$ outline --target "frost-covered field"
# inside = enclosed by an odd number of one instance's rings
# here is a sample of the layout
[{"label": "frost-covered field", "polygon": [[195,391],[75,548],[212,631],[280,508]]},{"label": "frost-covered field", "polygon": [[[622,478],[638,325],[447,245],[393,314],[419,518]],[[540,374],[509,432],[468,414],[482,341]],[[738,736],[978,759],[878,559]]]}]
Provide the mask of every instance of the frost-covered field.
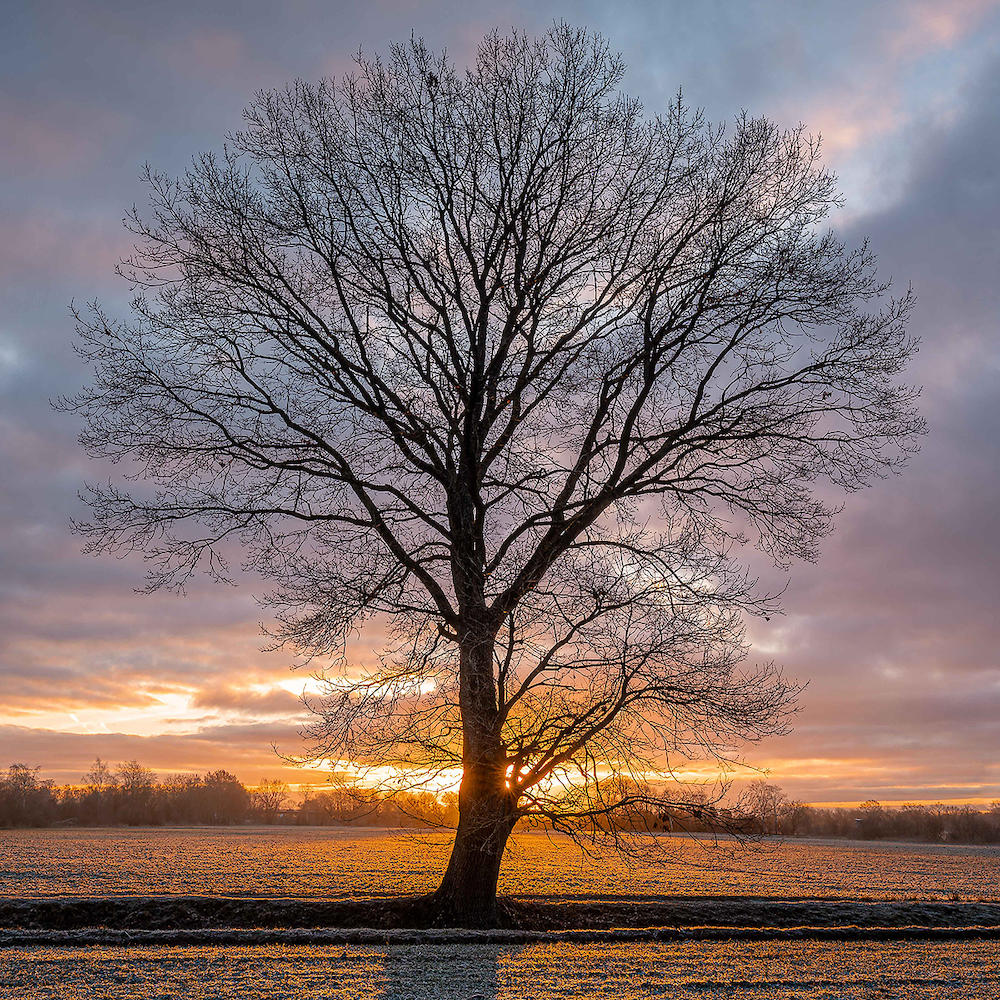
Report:
[{"label": "frost-covered field", "polygon": [[12,949],[4,952],[0,975],[0,997],[45,1000],[100,1000],[125,997],[242,1000],[456,1000],[548,1000],[552,998],[586,997],[590,1000],[630,1000],[641,997],[754,998],[807,997],[817,1000],[968,998],[983,1000],[1000,996],[1000,949],[995,941],[946,944],[935,942],[801,942],[708,942],[607,944],[471,945],[340,946],[336,947],[280,946],[213,948]]},{"label": "frost-covered field", "polygon": [[[538,903],[552,903],[637,929],[472,937],[441,932],[296,930],[283,928],[348,927],[315,922],[323,907],[366,907],[381,896],[430,890],[447,862],[447,836],[344,829],[239,828],[0,831],[0,908],[9,920],[0,954],[0,1000],[236,999],[247,1000],[544,1000],[569,996],[598,1000],[810,997],[816,1000],[1000,998],[1000,849],[826,841],[794,841],[749,852],[685,840],[650,843],[652,859],[624,865],[613,857],[587,858],[565,840],[534,834],[517,836],[502,873],[501,890]],[[187,918],[147,922],[172,907],[184,913],[209,905],[242,913],[241,922],[197,922]],[[97,902],[105,915],[91,923],[36,922],[45,908],[93,907]],[[656,930],[645,931],[627,915],[644,904],[666,915]],[[274,924],[254,914],[265,912],[289,912]]]},{"label": "frost-covered field", "polygon": [[[450,838],[442,834],[352,830],[347,828],[274,828],[39,830],[0,831],[0,897],[64,895],[233,895],[344,898],[429,891],[434,888],[446,864]],[[792,841],[747,852],[736,850],[733,844],[675,838],[650,841],[649,861],[625,865],[615,857],[586,858],[566,839],[526,833],[514,838],[501,875],[501,892],[551,899],[605,899],[683,895],[911,899],[1000,900],[1000,848],[962,847],[827,841]]]}]

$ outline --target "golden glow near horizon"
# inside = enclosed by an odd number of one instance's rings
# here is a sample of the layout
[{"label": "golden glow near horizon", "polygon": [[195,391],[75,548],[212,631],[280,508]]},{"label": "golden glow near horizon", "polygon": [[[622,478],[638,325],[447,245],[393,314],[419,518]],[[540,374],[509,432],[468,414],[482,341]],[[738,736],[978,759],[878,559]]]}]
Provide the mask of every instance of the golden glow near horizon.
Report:
[{"label": "golden glow near horizon", "polygon": [[139,689],[136,693],[143,703],[114,707],[80,707],[71,712],[65,709],[39,710],[0,714],[0,725],[12,725],[79,734],[120,734],[140,736],[154,736],[168,733],[181,734],[196,732],[206,715],[205,711],[194,707],[193,702],[197,695],[195,690],[168,692]]},{"label": "golden glow near horizon", "polygon": [[[304,694],[321,696],[321,686],[313,677],[290,677],[271,682],[251,682],[233,690],[234,695],[246,697],[248,708],[211,708],[199,703],[202,689],[194,687],[173,687],[169,689],[153,684],[135,689],[135,701],[126,705],[65,708],[45,708],[0,712],[0,726],[6,725],[79,734],[118,734],[147,737],[151,736],[195,734],[207,726],[254,715],[253,700],[283,692],[298,698]],[[298,713],[288,713],[291,718],[303,716],[307,710],[301,705]]]},{"label": "golden glow near horizon", "polygon": [[[683,783],[711,785],[721,780],[743,782],[763,778],[785,788],[792,798],[801,798],[796,789],[803,786],[818,788],[857,785],[884,789],[858,798],[808,796],[809,804],[853,806],[870,797],[888,803],[931,803],[943,800],[986,806],[995,799],[987,782],[957,784],[954,797],[947,794],[947,786],[938,786],[936,795],[926,795],[918,765],[902,770],[894,763],[865,756],[785,757],[773,754],[756,762],[760,767],[735,766],[723,774],[716,766],[693,763],[672,775]],[[113,736],[194,738],[206,730],[253,719],[254,708],[207,708],[199,702],[200,688],[150,685],[135,689],[135,701],[129,705],[42,709],[0,713],[0,724],[44,732],[56,732],[90,737]],[[244,762],[240,768],[247,778],[280,770],[289,779],[297,772],[326,780],[294,782],[304,788],[326,785],[336,775],[366,787],[418,787],[437,794],[458,790],[462,769],[453,768],[418,777],[388,766],[361,766],[347,760],[308,760],[294,756],[295,744],[287,745],[292,757],[279,764],[268,747],[261,747],[257,763],[249,773]],[[303,695],[322,696],[324,684],[313,675],[296,675],[250,681],[230,691],[236,697],[245,697],[251,707],[254,700],[283,694],[298,698]],[[137,754],[159,774],[178,770],[140,750]],[[301,705],[297,714],[279,718],[279,723],[298,727],[307,716]],[[214,756],[203,768],[236,766]],[[94,755],[115,756],[99,749]],[[662,775],[645,775],[654,780]]]},{"label": "golden glow near horizon", "polygon": [[[201,688],[150,683],[136,688],[130,705],[56,707],[0,712],[0,726],[17,726],[21,732],[58,733],[92,738],[93,753],[64,767],[82,772],[95,755],[116,759],[136,756],[158,773],[227,767],[251,782],[268,773],[281,773],[287,781],[304,789],[326,786],[335,775],[368,787],[418,787],[437,794],[458,790],[462,770],[453,768],[418,777],[388,766],[363,767],[346,760],[309,761],[294,755],[301,745],[294,733],[307,717],[305,709],[294,700],[303,696],[322,696],[325,684],[313,675],[293,674],[269,678],[261,677],[226,689],[234,705],[206,706]],[[682,783],[712,785],[721,780],[743,782],[763,778],[782,787],[790,796],[818,806],[853,806],[871,797],[888,804],[948,802],[987,806],[996,799],[989,781],[965,782],[953,788],[939,784],[928,794],[919,762],[901,768],[898,762],[858,754],[849,756],[783,756],[772,752],[753,761],[758,767],[736,766],[724,773],[707,763],[692,763],[673,775]],[[290,759],[278,761],[265,739],[249,757],[244,747],[228,761],[224,746],[206,757],[205,764],[192,766],[188,754],[182,767],[172,766],[157,750],[140,747],[127,753],[102,748],[101,737],[171,740],[179,742],[233,725],[252,725],[258,721],[256,701],[288,695],[285,713],[271,720],[289,733],[282,750]],[[859,796],[801,794],[801,789],[845,789],[853,786],[867,789]],[[234,704],[244,698],[248,707]],[[295,782],[296,772],[304,780]]]}]

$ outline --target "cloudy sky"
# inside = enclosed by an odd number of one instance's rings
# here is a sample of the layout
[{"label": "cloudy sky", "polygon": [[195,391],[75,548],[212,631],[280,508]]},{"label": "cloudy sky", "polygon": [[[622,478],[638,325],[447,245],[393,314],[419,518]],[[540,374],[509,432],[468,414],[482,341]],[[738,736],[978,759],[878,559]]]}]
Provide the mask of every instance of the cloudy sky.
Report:
[{"label": "cloudy sky", "polygon": [[780,0],[490,3],[401,0],[143,4],[0,2],[0,466],[0,761],[25,760],[60,780],[76,780],[96,754],[115,761],[135,756],[162,771],[228,766],[247,781],[287,772],[270,747],[294,754],[301,676],[289,672],[286,656],[260,652],[257,609],[248,590],[197,584],[186,598],[135,595],[144,573],[138,561],[86,558],[67,529],[82,481],[97,474],[77,448],[75,418],[51,411],[48,399],[79,388],[86,376],[71,350],[70,302],[99,298],[110,310],[123,309],[128,295],[113,266],[130,249],[121,214],[144,195],[137,176],[143,162],[178,173],[194,152],[217,147],[255,90],[342,72],[360,46],[371,52],[417,32],[461,62],[491,27],[541,29],[558,17],[602,31],[629,62],[628,89],[658,109],[682,86],[688,101],[721,120],[742,108],[819,132],[848,201],[834,223],[852,242],[869,235],[885,273],[919,295],[912,328],[924,342],[912,378],[925,386],[923,409],[932,430],[904,476],[850,498],[818,564],[792,567],[783,616],[757,632],[755,656],[782,661],[791,675],[810,682],[792,735],[757,748],[752,757],[792,794],[807,801],[1000,800],[1000,223],[1000,1],[894,0],[808,4]]}]

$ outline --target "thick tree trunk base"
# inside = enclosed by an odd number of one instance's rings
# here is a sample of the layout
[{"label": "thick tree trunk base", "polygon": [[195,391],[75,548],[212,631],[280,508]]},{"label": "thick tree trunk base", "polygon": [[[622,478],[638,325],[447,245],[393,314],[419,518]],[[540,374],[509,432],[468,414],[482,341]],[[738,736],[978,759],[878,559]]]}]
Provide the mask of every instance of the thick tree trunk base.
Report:
[{"label": "thick tree trunk base", "polygon": [[504,851],[514,824],[512,811],[504,797],[477,803],[479,808],[468,809],[461,817],[448,866],[439,888],[432,896],[438,926],[489,928],[499,926],[502,917],[497,897],[498,879]]},{"label": "thick tree trunk base", "polygon": [[428,910],[433,926],[476,929],[489,929],[507,925],[501,918],[501,906],[496,896],[488,899],[475,899],[439,891],[428,897]]}]

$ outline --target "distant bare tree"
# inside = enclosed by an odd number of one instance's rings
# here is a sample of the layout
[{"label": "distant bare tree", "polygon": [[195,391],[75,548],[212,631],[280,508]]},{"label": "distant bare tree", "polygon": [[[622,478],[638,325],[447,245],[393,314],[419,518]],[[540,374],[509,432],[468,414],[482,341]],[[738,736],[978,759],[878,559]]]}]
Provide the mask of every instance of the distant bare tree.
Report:
[{"label": "distant bare tree", "polygon": [[53,781],[49,780],[38,781],[38,767],[16,762],[9,765],[5,774],[0,774],[0,826],[33,826],[44,825],[51,821],[55,806]]},{"label": "distant bare tree", "polygon": [[97,757],[92,764],[91,769],[82,776],[86,805],[87,819],[93,822],[107,822],[114,813],[119,786],[119,779],[107,762]]},{"label": "distant bare tree", "polygon": [[150,814],[154,796],[154,790],[158,782],[154,771],[133,759],[119,764],[115,777],[117,781],[116,797],[120,810],[120,817],[126,824],[141,824]]},{"label": "distant bare tree", "polygon": [[289,787],[287,783],[276,779],[264,779],[250,791],[249,799],[250,803],[250,810],[266,823],[273,823],[287,800],[289,792]]},{"label": "distant bare tree", "polygon": [[[451,860],[434,902],[443,918],[472,924],[494,919],[497,876],[510,829],[528,815],[572,832],[619,828],[628,814],[683,808],[691,798],[672,794],[666,776],[688,758],[731,759],[741,744],[782,730],[796,689],[769,664],[745,670],[744,617],[778,609],[733,557],[750,540],[779,564],[813,557],[834,513],[814,483],[857,489],[898,466],[921,429],[912,391],[896,381],[914,347],[904,328],[910,298],[889,299],[867,245],[851,250],[819,226],[839,197],[813,138],[742,114],[730,128],[712,127],[678,101],[655,117],[618,90],[624,67],[599,37],[558,24],[538,39],[489,34],[464,72],[417,41],[393,48],[387,61],[360,59],[354,76],[259,94],[223,155],[202,154],[177,181],[148,171],[152,211],[131,216],[137,251],[121,270],[138,288],[131,320],[113,320],[97,307],[79,319],[81,352],[94,370],[93,386],[68,403],[86,417],[85,446],[156,489],[87,488],[94,519],[81,527],[93,552],[141,550],[150,564],[149,587],[181,587],[199,567],[226,578],[226,553],[240,547],[247,567],[273,578],[277,639],[326,665],[327,697],[312,704],[311,753],[334,761],[394,767],[413,786],[451,768],[461,769],[460,818]],[[342,659],[352,629],[374,617],[387,632],[380,666],[362,669]]]},{"label": "distant bare tree", "polygon": [[738,797],[737,808],[740,814],[754,821],[757,830],[764,835],[773,835],[781,832],[781,822],[788,800],[783,790],[778,786],[763,779],[758,779],[748,783]]},{"label": "distant bare tree", "polygon": [[119,779],[104,760],[97,756],[90,770],[83,775],[82,779],[85,789],[90,793],[99,798],[107,795],[119,787]]},{"label": "distant bare tree", "polygon": [[209,806],[209,821],[216,824],[240,822],[245,818],[250,807],[250,794],[235,775],[223,769],[207,772],[204,778],[205,797]]}]

